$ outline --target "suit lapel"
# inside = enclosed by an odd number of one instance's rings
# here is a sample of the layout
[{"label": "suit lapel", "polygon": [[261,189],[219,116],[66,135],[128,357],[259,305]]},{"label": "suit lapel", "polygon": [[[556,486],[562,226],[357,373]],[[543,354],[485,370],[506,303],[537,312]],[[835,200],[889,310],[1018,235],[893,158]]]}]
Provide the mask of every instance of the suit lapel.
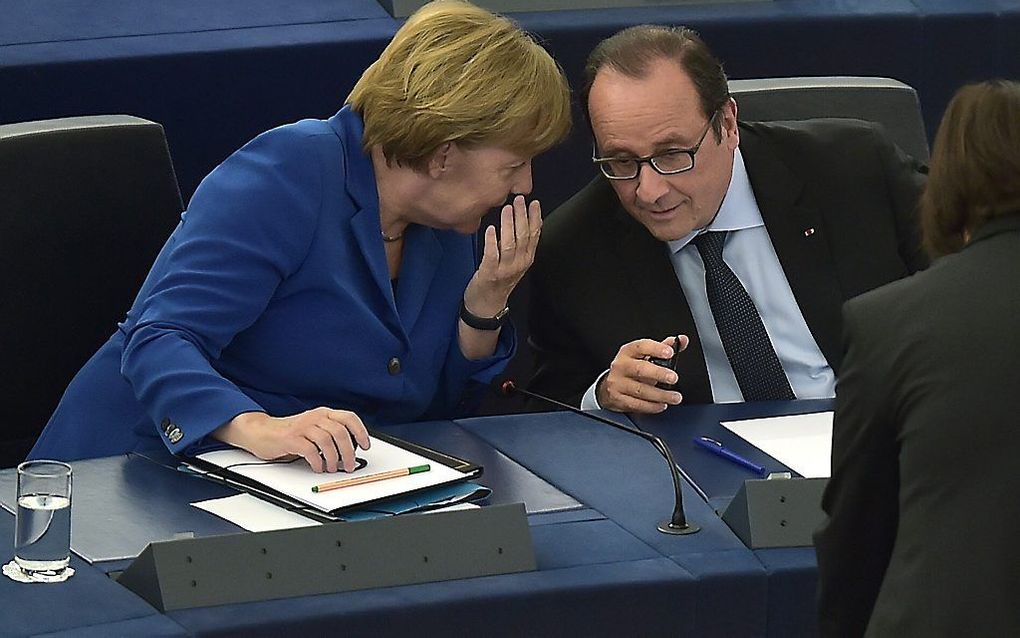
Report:
[{"label": "suit lapel", "polygon": [[381,238],[378,196],[374,171],[370,158],[361,147],[363,125],[359,115],[346,106],[328,121],[343,143],[344,172],[346,176],[345,189],[359,210],[352,216],[350,223],[352,233],[380,294],[381,307],[388,307],[390,312],[381,314],[381,318],[395,334],[399,335],[406,343],[408,339],[401,329],[389,275],[385,252]]},{"label": "suit lapel", "polygon": [[381,239],[381,229],[377,209],[360,209],[351,219],[351,228],[364,260],[381,295],[384,305],[389,307],[393,316],[397,314],[385,253]]},{"label": "suit lapel", "polygon": [[760,138],[754,126],[742,125],[740,146],[754,194],[771,241],[808,327],[827,361],[837,373],[841,357],[840,332],[843,297],[836,273],[823,218],[825,202],[809,201],[804,195],[804,184],[774,152]]},{"label": "suit lapel", "polygon": [[443,249],[433,229],[413,224],[406,231],[404,248],[397,291],[397,308],[401,324],[407,334],[410,334],[423,308],[443,255]]},{"label": "suit lapel", "polygon": [[712,402],[712,397],[703,350],[687,300],[678,281],[669,257],[667,245],[651,236],[644,227],[634,220],[617,203],[613,215],[619,238],[615,245],[619,263],[624,264],[625,274],[624,283],[627,288],[620,300],[632,300],[630,321],[639,328],[638,334],[648,338],[661,339],[670,335],[687,334],[691,343],[678,360],[679,388],[686,400],[696,402]]}]

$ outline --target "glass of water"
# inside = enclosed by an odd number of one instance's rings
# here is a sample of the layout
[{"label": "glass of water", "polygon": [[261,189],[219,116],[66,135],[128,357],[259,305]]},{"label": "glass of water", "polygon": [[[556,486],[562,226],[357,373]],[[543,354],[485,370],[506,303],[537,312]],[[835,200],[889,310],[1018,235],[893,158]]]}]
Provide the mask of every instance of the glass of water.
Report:
[{"label": "glass of water", "polygon": [[72,473],[69,464],[47,460],[36,460],[22,463],[18,466],[17,507],[15,538],[15,561],[22,570],[28,573],[41,572],[61,573],[69,565],[70,551],[71,501]]}]

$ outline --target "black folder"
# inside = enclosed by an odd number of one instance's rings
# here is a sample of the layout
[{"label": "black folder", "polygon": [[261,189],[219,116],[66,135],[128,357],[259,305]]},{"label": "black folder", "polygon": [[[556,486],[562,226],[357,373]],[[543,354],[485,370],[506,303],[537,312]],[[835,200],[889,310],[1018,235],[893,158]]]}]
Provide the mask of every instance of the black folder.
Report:
[{"label": "black folder", "polygon": [[[492,491],[477,485],[452,487],[482,476],[483,468],[476,463],[386,434],[372,430],[369,434],[374,438],[403,449],[460,472],[463,476],[454,482],[412,490],[327,511],[302,502],[257,480],[197,457],[186,457],[186,463],[195,469],[197,474],[212,481],[227,485],[283,508],[322,522],[346,520],[345,513],[364,510],[391,513],[404,513],[428,509],[433,504],[442,505],[483,498]],[[408,497],[417,497],[412,501],[408,501]]]}]

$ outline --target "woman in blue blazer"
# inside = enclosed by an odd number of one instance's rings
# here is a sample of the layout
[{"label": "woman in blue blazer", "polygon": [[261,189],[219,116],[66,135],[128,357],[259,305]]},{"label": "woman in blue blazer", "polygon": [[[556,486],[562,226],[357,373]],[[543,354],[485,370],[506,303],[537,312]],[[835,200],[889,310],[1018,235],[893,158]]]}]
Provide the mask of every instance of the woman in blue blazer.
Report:
[{"label": "woman in blue blazer", "polygon": [[506,19],[459,1],[431,3],[411,17],[356,85],[343,109],[329,120],[306,120],[265,132],[228,158],[200,184],[178,226],[157,258],[125,321],[73,380],[30,456],[70,459],[116,454],[152,444],[158,436],[173,453],[192,453],[209,444],[230,443],[265,459],[300,454],[317,472],[354,468],[352,440],[367,448],[366,426],[455,415],[473,385],[483,384],[502,371],[515,348],[514,330],[503,325],[508,296],[531,264],[542,224],[539,203],[518,196],[502,208],[499,233],[487,227],[480,258],[473,235],[488,210],[532,189],[530,159],[565,137],[570,125],[568,88],[559,68],[543,49]]}]

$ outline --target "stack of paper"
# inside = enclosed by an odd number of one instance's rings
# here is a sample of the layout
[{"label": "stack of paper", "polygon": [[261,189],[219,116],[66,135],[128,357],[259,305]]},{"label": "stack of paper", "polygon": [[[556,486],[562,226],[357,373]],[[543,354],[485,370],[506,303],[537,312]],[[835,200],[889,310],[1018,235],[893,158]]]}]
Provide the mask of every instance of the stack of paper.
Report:
[{"label": "stack of paper", "polygon": [[[197,459],[206,462],[195,469],[200,472],[208,472],[210,465],[232,475],[243,477],[250,483],[266,487],[297,502],[327,513],[437,486],[463,481],[473,475],[458,470],[373,436],[369,450],[358,450],[358,457],[366,459],[367,465],[351,473],[315,473],[302,458],[292,462],[264,461],[245,451],[237,449],[218,450],[197,455]],[[429,471],[316,493],[311,487],[339,479],[351,478],[428,464]]]}]

